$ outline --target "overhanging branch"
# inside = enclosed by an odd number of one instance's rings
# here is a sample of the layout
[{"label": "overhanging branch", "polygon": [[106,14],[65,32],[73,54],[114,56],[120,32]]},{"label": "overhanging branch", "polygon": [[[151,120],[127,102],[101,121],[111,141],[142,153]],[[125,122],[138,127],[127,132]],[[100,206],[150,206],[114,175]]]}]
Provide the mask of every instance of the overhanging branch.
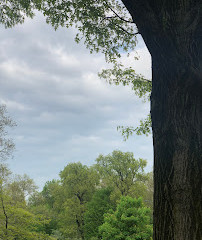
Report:
[{"label": "overhanging branch", "polygon": [[128,23],[134,24],[134,21],[132,21],[125,19],[117,14],[116,11],[114,11],[112,7],[106,2],[108,1],[105,1],[105,2],[107,6],[115,15],[117,17],[121,20]]}]

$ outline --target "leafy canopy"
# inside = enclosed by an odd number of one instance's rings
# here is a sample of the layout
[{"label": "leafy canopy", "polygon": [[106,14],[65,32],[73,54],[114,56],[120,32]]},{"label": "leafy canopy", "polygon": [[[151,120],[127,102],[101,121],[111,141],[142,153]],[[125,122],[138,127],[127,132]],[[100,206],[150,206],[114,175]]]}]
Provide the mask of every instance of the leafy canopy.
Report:
[{"label": "leafy canopy", "polygon": [[144,207],[143,203],[141,198],[137,199],[132,198],[127,196],[128,197],[122,197],[116,209],[116,211],[105,214],[104,220],[104,224],[99,228],[103,240],[143,240],[141,239],[148,240],[152,240],[152,226],[150,216],[150,209]]},{"label": "leafy canopy", "polygon": [[134,24],[127,11],[123,5],[120,1],[112,0],[80,0],[68,1],[48,0],[43,1],[42,10],[44,14],[47,18],[47,22],[52,24],[56,29],[60,26],[68,27],[75,26],[79,32],[76,36],[75,40],[78,42],[85,36],[85,43],[92,53],[93,51],[97,52],[99,51],[104,53],[106,57],[107,61],[115,61],[116,58],[121,56],[120,54],[120,50],[127,52],[134,49],[137,41],[136,36],[136,29]]},{"label": "leafy canopy", "polygon": [[60,214],[59,225],[60,223],[60,231],[68,238],[75,237],[83,239],[84,235],[84,214],[86,210],[86,205],[88,201],[90,201],[93,195],[96,190],[96,188],[99,183],[99,176],[94,168],[85,166],[80,163],[69,163],[60,174],[63,194],[65,198],[62,204],[62,208],[63,210]]},{"label": "leafy canopy", "polygon": [[100,155],[99,156],[96,160],[97,162],[96,167],[100,174],[102,179],[102,183],[105,185],[113,187],[114,191],[113,192],[116,196],[117,194],[119,199],[120,195],[127,195],[131,192],[130,191],[134,186],[137,182],[146,180],[147,178],[144,172],[144,168],[146,165],[146,160],[140,159],[136,160],[131,152],[122,152],[117,150],[112,152],[113,153],[106,156]]},{"label": "leafy canopy", "polygon": [[102,189],[98,189],[94,194],[92,198],[87,204],[86,211],[84,215],[84,227],[85,237],[86,239],[90,239],[94,238],[101,237],[98,231],[99,226],[101,226],[104,222],[104,214],[110,210],[108,209],[115,209],[115,203],[111,201],[110,197],[112,190],[109,188],[104,188]]}]

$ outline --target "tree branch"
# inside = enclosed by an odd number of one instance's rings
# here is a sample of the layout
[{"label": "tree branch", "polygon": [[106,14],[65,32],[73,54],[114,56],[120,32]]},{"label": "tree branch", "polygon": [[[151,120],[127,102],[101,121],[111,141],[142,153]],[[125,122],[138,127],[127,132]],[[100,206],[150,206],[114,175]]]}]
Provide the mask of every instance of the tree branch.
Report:
[{"label": "tree branch", "polygon": [[127,20],[117,14],[113,9],[107,2],[106,0],[105,2],[108,7],[116,16],[117,17],[121,20],[128,23],[134,23],[134,21]]},{"label": "tree branch", "polygon": [[128,32],[126,29],[119,25],[115,23],[114,24],[118,27],[124,32],[130,35],[136,36],[134,35],[141,34],[139,32],[133,33]]}]

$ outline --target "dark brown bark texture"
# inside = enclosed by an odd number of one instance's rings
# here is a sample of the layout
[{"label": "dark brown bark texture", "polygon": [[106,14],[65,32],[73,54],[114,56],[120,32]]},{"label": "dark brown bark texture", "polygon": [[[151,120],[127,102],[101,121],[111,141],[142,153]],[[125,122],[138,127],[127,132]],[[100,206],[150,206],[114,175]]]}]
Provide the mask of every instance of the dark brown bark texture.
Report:
[{"label": "dark brown bark texture", "polygon": [[152,56],[152,84],[151,107],[154,153],[154,240],[202,240],[202,196],[201,192],[202,174],[201,129],[202,117],[202,0],[124,0],[122,1],[128,10],[137,26]]}]

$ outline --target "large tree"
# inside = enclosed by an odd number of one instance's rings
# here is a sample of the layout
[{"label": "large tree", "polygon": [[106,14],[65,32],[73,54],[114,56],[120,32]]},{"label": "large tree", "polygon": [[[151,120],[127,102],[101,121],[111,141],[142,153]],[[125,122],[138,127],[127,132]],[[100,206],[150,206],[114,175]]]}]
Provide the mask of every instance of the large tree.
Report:
[{"label": "large tree", "polygon": [[[151,110],[154,150],[154,239],[176,240],[198,240],[202,238],[202,233],[200,226],[202,212],[201,207],[202,158],[201,151],[201,111],[202,55],[202,0],[81,0],[63,1],[55,0],[44,0],[43,11],[49,21],[56,28],[61,25],[68,27],[76,24],[81,34],[85,36],[85,43],[89,49],[105,53],[107,61],[116,62],[116,58],[120,56],[120,52],[127,51],[135,47],[137,34],[141,34],[152,56],[152,83]],[[116,82],[117,71],[125,77],[123,84],[130,81],[139,95],[150,87],[150,83],[137,75],[130,69],[123,71],[116,63],[115,75]],[[134,81],[129,77],[130,73],[134,73]],[[75,38],[79,42],[79,35]]]},{"label": "large tree", "polygon": [[[136,33],[141,34],[152,57],[152,80],[151,111],[154,152],[154,239],[183,240],[193,239],[198,240],[202,238],[202,233],[200,229],[201,211],[201,180],[202,175],[201,162],[201,99],[202,67],[202,0],[124,0],[120,1],[112,0],[82,0],[66,1],[46,0],[43,9],[44,13],[47,17],[47,21],[52,23],[56,28],[60,25],[70,27],[74,22],[84,37],[87,47],[92,50],[104,52],[108,61],[115,62],[115,58],[120,56],[120,51],[134,49],[136,42]],[[135,83],[141,81],[144,87],[145,80],[134,74]],[[137,25],[137,33],[132,23]],[[119,73],[126,73],[120,69]],[[80,39],[77,35],[76,40]]]},{"label": "large tree", "polygon": [[[137,197],[142,196],[143,192],[146,192],[145,185],[145,181],[147,180],[147,176],[144,172],[144,168],[146,167],[147,162],[143,159],[135,159],[132,152],[123,152],[116,150],[111,153],[105,156],[100,154],[96,160],[97,164],[95,166],[100,174],[102,181],[103,186],[110,186],[114,189],[111,194],[111,198],[115,200],[119,200],[120,196],[125,196],[130,195]],[[143,191],[137,191],[141,187]],[[138,192],[142,192],[139,196]]]}]

